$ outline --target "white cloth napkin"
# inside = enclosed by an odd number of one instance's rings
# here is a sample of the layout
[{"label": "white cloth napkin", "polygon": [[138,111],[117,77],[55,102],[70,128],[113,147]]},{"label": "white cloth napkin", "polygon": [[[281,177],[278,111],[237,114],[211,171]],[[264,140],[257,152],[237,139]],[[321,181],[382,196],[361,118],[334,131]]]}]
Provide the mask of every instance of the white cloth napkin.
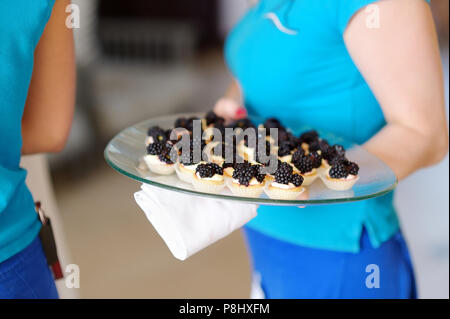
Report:
[{"label": "white cloth napkin", "polygon": [[165,242],[176,259],[184,260],[199,251],[228,235],[242,226],[256,216],[256,205],[227,200],[220,200],[204,198],[175,192],[153,187],[144,183],[139,191],[134,194],[136,202],[145,213],[148,219]]}]

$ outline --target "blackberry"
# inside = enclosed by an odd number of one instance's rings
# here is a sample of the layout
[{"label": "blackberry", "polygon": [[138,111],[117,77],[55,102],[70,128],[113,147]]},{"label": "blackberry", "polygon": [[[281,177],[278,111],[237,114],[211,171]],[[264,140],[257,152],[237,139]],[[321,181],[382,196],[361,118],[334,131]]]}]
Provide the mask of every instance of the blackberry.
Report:
[{"label": "blackberry", "polygon": [[266,130],[266,136],[269,136],[270,134],[270,129],[277,129],[278,131],[278,136],[285,134],[287,131],[285,127],[280,123],[280,121],[275,118],[269,118],[264,122],[263,126]]},{"label": "blackberry", "polygon": [[314,151],[308,155],[311,159],[312,160],[312,164],[313,168],[319,168],[322,164],[322,158],[321,154],[318,153],[318,151]]},{"label": "blackberry", "polygon": [[318,132],[314,130],[309,130],[311,131],[304,132],[304,133],[300,135],[299,139],[301,143],[304,143],[309,144],[314,141],[318,139],[319,137]]},{"label": "blackberry", "polygon": [[289,141],[292,140],[292,134],[288,132],[288,131],[283,128],[279,128],[278,131],[278,142],[279,144],[285,141]]},{"label": "blackberry", "polygon": [[[163,129],[158,126],[153,126],[148,129],[147,135],[153,138],[154,140],[154,142],[164,142],[169,139],[168,138],[170,135],[168,135],[166,130]],[[170,130],[169,129],[169,134],[170,134]]]},{"label": "blackberry", "polygon": [[274,175],[275,177],[275,182],[282,184],[286,184],[287,186],[291,180],[291,176],[293,172],[293,169],[291,165],[287,163],[283,162],[280,162]]},{"label": "blackberry", "polygon": [[174,123],[174,127],[177,128],[186,128],[188,124],[188,120],[186,118],[182,117],[177,119],[176,120]]},{"label": "blackberry", "polygon": [[288,155],[292,153],[290,152],[294,149],[295,145],[289,141],[283,141],[279,143],[278,154],[278,156],[282,157]]},{"label": "blackberry", "polygon": [[201,130],[201,119],[197,117],[192,117],[188,119],[188,121],[186,129],[191,132],[193,131],[194,125],[194,121],[197,121],[200,128]]},{"label": "blackberry", "polygon": [[344,160],[345,160],[345,156],[343,155],[334,155],[334,157],[331,157],[331,158],[327,160],[329,165],[332,166],[339,162],[340,162]]},{"label": "blackberry", "polygon": [[231,167],[233,167],[234,169],[235,163],[233,162],[225,162],[222,164],[222,168],[225,169]]},{"label": "blackberry", "polygon": [[222,175],[223,175],[223,168],[218,165],[214,163],[207,163],[203,164],[199,164],[196,169],[196,173],[198,173],[201,178],[210,178],[214,176],[215,174]]},{"label": "blackberry", "polygon": [[167,143],[157,142],[156,142],[149,145],[148,144],[147,150],[147,154],[152,155],[157,155],[160,160],[164,162],[169,164],[173,164],[173,162],[171,156],[176,156],[176,152],[172,152],[172,145],[166,142]]},{"label": "blackberry", "polygon": [[348,175],[348,171],[344,161],[340,161],[340,162],[335,163],[331,168],[329,172],[330,177],[338,179],[342,178],[346,178]]},{"label": "blackberry", "polygon": [[248,186],[252,178],[256,178],[256,180],[260,183],[264,182],[265,174],[261,173],[260,170],[260,165],[253,165],[247,162],[245,163],[240,163],[235,165],[235,169],[232,177],[237,180],[238,180],[241,185]]},{"label": "blackberry", "polygon": [[254,176],[254,169],[253,169],[251,164],[247,162],[245,163],[240,163],[236,165],[235,166],[232,177],[237,180],[238,180],[241,185],[243,185],[248,186],[250,181]]},{"label": "blackberry", "polygon": [[270,130],[270,128],[284,129],[284,127],[283,127],[278,119],[271,117],[273,118],[269,118],[264,122],[263,126],[268,130]]},{"label": "blackberry", "polygon": [[247,166],[251,164],[247,161],[243,161],[245,162],[238,163],[234,163],[233,167],[235,168],[233,169],[242,169]]},{"label": "blackberry", "polygon": [[352,162],[349,161],[347,168],[349,173],[349,174],[354,175],[358,175],[359,171],[359,167],[356,163]]},{"label": "blackberry", "polygon": [[343,146],[341,145],[336,144],[332,146],[329,146],[322,154],[323,158],[327,160],[330,164],[335,158],[343,158],[345,155],[345,150]]},{"label": "blackberry", "polygon": [[261,172],[262,166],[257,164],[258,165],[254,165],[256,171],[255,176],[256,180],[260,183],[262,183],[264,180],[266,176],[266,174]]},{"label": "blackberry", "polygon": [[168,153],[163,153],[158,155],[159,160],[167,164],[172,164],[174,163],[171,158],[170,153],[171,152],[166,152]]},{"label": "blackberry", "polygon": [[230,127],[234,129],[239,128],[240,128],[243,130],[247,129],[248,128],[255,128],[255,126],[248,118],[244,118],[244,119],[237,120],[230,123]]},{"label": "blackberry", "polygon": [[313,141],[309,143],[309,147],[308,148],[309,152],[321,151],[322,153],[326,151],[329,147],[329,145],[327,141],[319,138],[320,139],[313,140]]},{"label": "blackberry", "polygon": [[183,118],[179,118],[175,121],[174,126],[176,128],[183,128],[191,132],[193,131],[193,125],[195,120],[201,120],[197,117],[193,117],[187,118],[181,117]]},{"label": "blackberry", "polygon": [[223,175],[223,168],[219,165],[215,163],[208,163],[214,170],[216,174],[221,175]]},{"label": "blackberry", "polygon": [[311,152],[315,152],[319,150],[320,150],[319,140],[315,140],[311,142],[308,146],[308,151]]},{"label": "blackberry", "polygon": [[205,164],[199,164],[196,168],[196,175],[198,172],[198,175],[202,178],[210,178],[214,176],[215,174],[215,170],[207,163]]},{"label": "blackberry", "polygon": [[147,154],[152,155],[159,155],[163,153],[164,147],[164,143],[158,142],[154,142],[156,143],[152,143],[147,146]]},{"label": "blackberry", "polygon": [[333,164],[329,172],[330,177],[335,178],[346,178],[349,174],[353,175],[357,175],[359,171],[359,167],[356,163],[352,162],[345,158],[340,158],[339,160],[335,159]]},{"label": "blackberry", "polygon": [[287,140],[295,147],[301,144],[300,141],[300,139],[295,136],[295,135],[290,132],[288,132],[287,135]]},{"label": "blackberry", "polygon": [[305,155],[305,151],[301,148],[299,147],[292,155],[292,157],[291,162],[293,163],[299,161],[301,157],[303,157]]},{"label": "blackberry", "polygon": [[221,117],[217,115],[212,111],[210,111],[205,115],[206,125],[208,126],[212,124],[216,127],[219,125],[223,125],[225,121],[224,118]]},{"label": "blackberry", "polygon": [[303,182],[303,180],[304,180],[302,176],[298,174],[295,174],[291,175],[291,180],[289,181],[297,187],[301,186]]},{"label": "blackberry", "polygon": [[169,129],[165,131],[166,140],[172,144],[176,144],[181,138],[181,136],[175,136],[172,140],[171,138],[171,134],[173,129]]},{"label": "blackberry", "polygon": [[313,167],[313,162],[312,158],[306,155],[304,155],[294,162],[292,162],[294,165],[302,174],[312,171]]}]

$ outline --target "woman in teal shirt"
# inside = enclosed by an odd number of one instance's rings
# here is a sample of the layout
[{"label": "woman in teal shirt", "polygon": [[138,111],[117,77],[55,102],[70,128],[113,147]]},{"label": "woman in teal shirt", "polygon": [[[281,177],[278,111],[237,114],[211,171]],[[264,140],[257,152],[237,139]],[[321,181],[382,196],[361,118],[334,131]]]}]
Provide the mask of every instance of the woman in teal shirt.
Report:
[{"label": "woman in teal shirt", "polygon": [[18,166],[22,154],[28,154],[58,151],[62,149],[69,132],[74,103],[74,90],[75,76],[72,31],[65,26],[66,14],[65,10],[70,0],[34,0],[16,0],[12,1],[0,0],[0,298],[48,298],[57,297],[55,286],[47,265],[38,236],[41,225],[36,213],[32,196],[25,184],[26,172]]},{"label": "woman in teal shirt", "polygon": [[[240,105],[244,105],[249,114],[264,117],[275,117],[293,130],[304,125],[333,133],[360,144],[387,163],[401,180],[418,169],[438,162],[447,152],[447,132],[445,119],[443,85],[437,40],[428,4],[422,0],[262,0],[251,8],[231,32],[226,42],[225,55],[228,66],[236,80],[227,93],[215,106],[215,112],[229,119],[245,114]],[[305,208],[260,206],[257,217],[246,226],[246,234],[256,273],[259,273],[266,297],[285,298],[307,297],[328,298],[363,298],[367,297],[406,298],[414,296],[414,280],[407,250],[400,232],[398,220],[393,205],[393,193],[375,199],[346,204],[311,206]],[[364,279],[371,274],[372,264],[376,265],[382,280],[378,289],[371,289]]]}]

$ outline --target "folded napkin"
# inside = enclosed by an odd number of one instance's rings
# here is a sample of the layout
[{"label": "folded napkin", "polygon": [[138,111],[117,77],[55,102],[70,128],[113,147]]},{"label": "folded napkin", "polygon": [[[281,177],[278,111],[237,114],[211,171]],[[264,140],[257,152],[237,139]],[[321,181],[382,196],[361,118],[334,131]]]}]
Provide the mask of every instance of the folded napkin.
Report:
[{"label": "folded napkin", "polygon": [[144,183],[139,191],[134,194],[136,202],[145,213],[148,219],[165,242],[172,253],[178,259],[183,260],[231,233],[242,226],[256,216],[256,205],[228,200],[218,200],[179,193],[154,187]]}]

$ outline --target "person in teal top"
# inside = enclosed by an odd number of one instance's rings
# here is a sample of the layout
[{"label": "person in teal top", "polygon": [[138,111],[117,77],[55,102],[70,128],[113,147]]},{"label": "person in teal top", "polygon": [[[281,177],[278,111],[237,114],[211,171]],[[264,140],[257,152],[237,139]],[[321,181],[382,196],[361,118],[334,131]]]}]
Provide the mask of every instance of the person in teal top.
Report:
[{"label": "person in teal top", "polygon": [[41,225],[34,207],[33,197],[25,184],[26,172],[19,165],[22,154],[58,151],[62,148],[68,135],[74,104],[74,64],[72,31],[65,26],[66,13],[65,8],[71,2],[63,0],[44,0],[18,0],[12,1],[0,0],[0,298],[38,298],[57,297],[55,286],[46,262],[38,236]]},{"label": "person in teal top", "polygon": [[[248,114],[266,118],[275,117],[299,134],[299,128],[306,126],[332,133],[359,144],[386,162],[401,180],[419,168],[437,163],[447,152],[447,133],[444,109],[443,87],[438,47],[433,23],[428,4],[422,0],[261,0],[251,7],[230,33],[225,44],[225,60],[235,80],[224,97],[217,102],[214,112],[228,119],[246,114],[239,105],[244,105]],[[308,297],[354,298],[374,297],[401,298],[414,297],[414,280],[408,254],[401,235],[391,193],[384,196],[354,203],[315,206],[303,208],[291,207],[259,206],[257,217],[246,226],[246,234],[255,270],[261,278],[261,284],[267,297],[284,298]],[[384,279],[380,289],[370,289],[363,284],[368,264],[377,264]]]}]

